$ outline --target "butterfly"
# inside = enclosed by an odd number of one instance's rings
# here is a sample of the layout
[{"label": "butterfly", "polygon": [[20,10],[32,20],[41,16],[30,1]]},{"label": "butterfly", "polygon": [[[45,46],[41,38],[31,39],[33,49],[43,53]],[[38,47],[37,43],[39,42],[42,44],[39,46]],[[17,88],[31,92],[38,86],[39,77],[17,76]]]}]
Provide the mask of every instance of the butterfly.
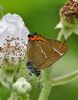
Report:
[{"label": "butterfly", "polygon": [[30,71],[30,75],[34,74],[35,75],[38,77],[39,75],[40,77],[41,70],[46,68],[53,64],[57,61],[67,52],[68,48],[66,42],[61,42],[57,40],[48,39],[40,35],[34,34],[35,35],[30,34],[28,35],[28,39],[27,54],[27,61],[26,65],[28,70]]}]

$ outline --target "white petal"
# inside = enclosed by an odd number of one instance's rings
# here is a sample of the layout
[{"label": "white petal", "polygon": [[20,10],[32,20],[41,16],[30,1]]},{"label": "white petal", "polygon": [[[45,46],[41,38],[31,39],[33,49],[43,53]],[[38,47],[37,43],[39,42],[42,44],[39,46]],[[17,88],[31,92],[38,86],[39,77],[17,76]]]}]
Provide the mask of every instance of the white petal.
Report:
[{"label": "white petal", "polygon": [[28,29],[25,27],[23,27],[21,34],[22,32],[21,37],[21,39],[23,39],[27,45],[28,41],[28,34],[30,33]]},{"label": "white petal", "polygon": [[63,28],[63,26],[62,22],[60,22],[56,25],[55,29],[59,28]]},{"label": "white petal", "polygon": [[15,14],[9,14],[11,13],[7,14],[3,17],[3,19],[2,20],[7,22],[10,23],[18,23],[18,24],[21,28],[24,24],[24,23],[22,19],[19,15]]},{"label": "white petal", "polygon": [[16,22],[16,25],[12,24],[9,24],[8,22],[7,27],[8,25],[6,32],[7,30],[7,34],[8,33],[11,35],[18,36],[19,37],[21,29]]},{"label": "white petal", "polygon": [[5,31],[7,27],[7,23],[3,21],[0,21],[0,34],[1,34]]},{"label": "white petal", "polygon": [[63,28],[63,34],[66,40],[67,40],[67,39],[72,33],[72,29],[71,31],[69,27],[69,29],[65,28]]}]

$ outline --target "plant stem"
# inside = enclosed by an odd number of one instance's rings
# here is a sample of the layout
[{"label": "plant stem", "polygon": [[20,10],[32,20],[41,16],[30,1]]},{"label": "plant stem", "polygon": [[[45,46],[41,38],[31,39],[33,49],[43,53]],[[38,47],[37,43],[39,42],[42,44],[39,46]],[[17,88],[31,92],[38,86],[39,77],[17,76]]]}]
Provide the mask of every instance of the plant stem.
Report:
[{"label": "plant stem", "polygon": [[78,70],[75,71],[70,73],[66,75],[55,78],[52,80],[52,86],[54,86],[63,85],[68,83],[78,78]]},{"label": "plant stem", "polygon": [[8,100],[31,100],[29,98],[29,94],[24,95],[20,95],[14,91],[12,91],[10,97],[9,96]]},{"label": "plant stem", "polygon": [[51,91],[52,87],[51,83],[50,85],[50,81],[52,78],[52,70],[49,66],[49,68],[42,72],[43,84],[43,88],[42,89],[38,100],[48,100],[48,97]]},{"label": "plant stem", "polygon": [[37,100],[48,100],[48,97],[50,93],[52,85],[51,87],[51,83],[50,85],[47,81],[47,85],[46,83],[44,88],[43,86],[39,99]]},{"label": "plant stem", "polygon": [[61,30],[58,35],[57,40],[61,41],[63,37],[63,31]]},{"label": "plant stem", "polygon": [[29,98],[29,94],[24,95],[22,96],[22,100],[31,100]]},{"label": "plant stem", "polygon": [[22,100],[21,96],[20,96],[15,92],[12,91],[10,97],[9,96],[8,100]]}]

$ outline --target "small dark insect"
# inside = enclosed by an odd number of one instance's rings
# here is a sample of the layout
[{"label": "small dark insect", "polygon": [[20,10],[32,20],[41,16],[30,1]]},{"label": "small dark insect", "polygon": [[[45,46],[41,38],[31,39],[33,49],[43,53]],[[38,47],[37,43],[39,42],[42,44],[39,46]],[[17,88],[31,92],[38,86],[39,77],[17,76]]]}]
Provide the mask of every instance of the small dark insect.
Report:
[{"label": "small dark insect", "polygon": [[62,42],[56,40],[48,39],[39,35],[35,34],[31,35],[30,33],[28,36],[29,41],[28,39],[27,54],[27,60],[28,60],[26,64],[26,65],[30,72],[30,75],[35,74],[37,76],[39,76],[41,72],[40,70],[41,70],[48,67],[54,63],[58,60],[67,52],[68,48],[66,42],[62,43]]}]

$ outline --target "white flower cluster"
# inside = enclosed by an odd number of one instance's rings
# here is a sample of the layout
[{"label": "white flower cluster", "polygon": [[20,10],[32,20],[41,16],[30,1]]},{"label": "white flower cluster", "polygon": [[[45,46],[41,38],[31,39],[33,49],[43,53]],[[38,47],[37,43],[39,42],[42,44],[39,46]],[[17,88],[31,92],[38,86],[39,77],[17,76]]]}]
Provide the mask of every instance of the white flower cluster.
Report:
[{"label": "white flower cluster", "polygon": [[11,63],[18,64],[21,59],[24,59],[25,54],[28,40],[28,37],[27,37],[30,32],[29,31],[25,26],[25,25],[22,19],[19,15],[15,14],[9,14],[11,13],[7,14],[4,16],[3,17],[0,21],[0,66],[1,66],[6,63]]}]

